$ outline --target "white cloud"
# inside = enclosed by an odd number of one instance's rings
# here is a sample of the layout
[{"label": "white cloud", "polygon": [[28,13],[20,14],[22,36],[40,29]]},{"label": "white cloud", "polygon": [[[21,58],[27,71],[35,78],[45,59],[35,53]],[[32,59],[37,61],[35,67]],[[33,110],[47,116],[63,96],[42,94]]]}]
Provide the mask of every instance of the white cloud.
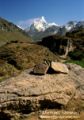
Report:
[{"label": "white cloud", "polygon": [[17,25],[18,26],[23,29],[28,28],[34,21],[40,19],[38,18],[34,18],[30,19],[24,20],[18,22]]}]

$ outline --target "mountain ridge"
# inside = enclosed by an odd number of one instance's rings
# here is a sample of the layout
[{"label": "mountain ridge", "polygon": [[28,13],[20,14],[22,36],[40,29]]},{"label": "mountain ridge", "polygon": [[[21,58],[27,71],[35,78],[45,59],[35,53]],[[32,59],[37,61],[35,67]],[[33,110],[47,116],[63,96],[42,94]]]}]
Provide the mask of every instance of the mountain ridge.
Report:
[{"label": "mountain ridge", "polygon": [[55,23],[48,23],[43,16],[42,17],[37,20],[36,20],[31,24],[30,28],[26,28],[25,30],[33,39],[37,41],[42,39],[44,37],[51,35],[57,34],[61,35],[65,35],[67,32],[72,31],[75,29],[79,29],[77,28],[82,27],[84,28],[84,21],[70,21],[64,25],[62,25],[62,26]]},{"label": "mountain ridge", "polygon": [[0,18],[0,46],[10,41],[19,40],[27,41],[31,41],[30,36],[29,38],[28,34],[24,33],[26,32],[21,29],[16,25],[11,22],[8,21],[1,17]]}]

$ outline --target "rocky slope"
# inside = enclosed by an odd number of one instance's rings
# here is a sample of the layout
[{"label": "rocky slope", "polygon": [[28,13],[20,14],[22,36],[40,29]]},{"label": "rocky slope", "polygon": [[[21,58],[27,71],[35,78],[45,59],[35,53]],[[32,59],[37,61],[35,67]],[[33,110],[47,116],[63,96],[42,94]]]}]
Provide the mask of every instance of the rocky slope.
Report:
[{"label": "rocky slope", "polygon": [[0,17],[0,46],[1,46],[6,43],[12,41],[18,40],[27,41],[31,41],[31,38],[21,29],[14,24]]},{"label": "rocky slope", "polygon": [[80,28],[67,33],[65,33],[67,34],[63,36],[55,35],[50,36],[43,38],[41,42],[38,43],[47,47],[53,52],[56,54],[56,53],[60,55],[65,57],[69,56],[73,59],[78,60],[84,59],[83,52],[84,54],[84,28],[80,27]]},{"label": "rocky slope", "polygon": [[30,74],[32,70],[32,69],[27,70],[21,73],[19,76],[8,79],[0,83],[0,117],[4,120],[4,115],[6,116],[8,112],[9,117],[7,118],[11,118],[17,116],[19,113],[19,120],[21,116],[21,113],[23,117],[26,113],[26,116],[33,112],[41,110],[49,109],[54,110],[52,109],[59,110],[67,110],[76,111],[76,112],[84,110],[84,78],[83,80],[84,69],[77,65],[71,64],[67,64],[68,70],[69,68],[69,73],[67,74],[59,73],[53,73],[51,74],[47,73],[46,75],[40,76],[32,74]]}]

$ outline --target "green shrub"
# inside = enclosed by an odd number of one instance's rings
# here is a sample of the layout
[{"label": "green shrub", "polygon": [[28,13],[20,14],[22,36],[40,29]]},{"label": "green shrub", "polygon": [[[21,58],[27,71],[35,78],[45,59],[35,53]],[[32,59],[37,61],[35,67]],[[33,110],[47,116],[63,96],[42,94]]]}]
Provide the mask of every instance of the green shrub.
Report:
[{"label": "green shrub", "polygon": [[84,56],[83,52],[79,50],[76,50],[72,52],[69,52],[69,55],[71,59],[76,60],[82,60],[84,57]]}]

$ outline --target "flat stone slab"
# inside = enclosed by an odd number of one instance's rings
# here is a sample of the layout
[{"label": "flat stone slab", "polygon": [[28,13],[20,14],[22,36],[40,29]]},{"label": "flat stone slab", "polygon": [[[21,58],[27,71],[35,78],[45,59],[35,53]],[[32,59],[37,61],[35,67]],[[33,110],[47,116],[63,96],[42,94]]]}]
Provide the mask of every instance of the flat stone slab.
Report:
[{"label": "flat stone slab", "polygon": [[61,73],[66,73],[66,75],[69,71],[66,65],[62,63],[58,62],[51,62],[51,68],[55,71]]}]

